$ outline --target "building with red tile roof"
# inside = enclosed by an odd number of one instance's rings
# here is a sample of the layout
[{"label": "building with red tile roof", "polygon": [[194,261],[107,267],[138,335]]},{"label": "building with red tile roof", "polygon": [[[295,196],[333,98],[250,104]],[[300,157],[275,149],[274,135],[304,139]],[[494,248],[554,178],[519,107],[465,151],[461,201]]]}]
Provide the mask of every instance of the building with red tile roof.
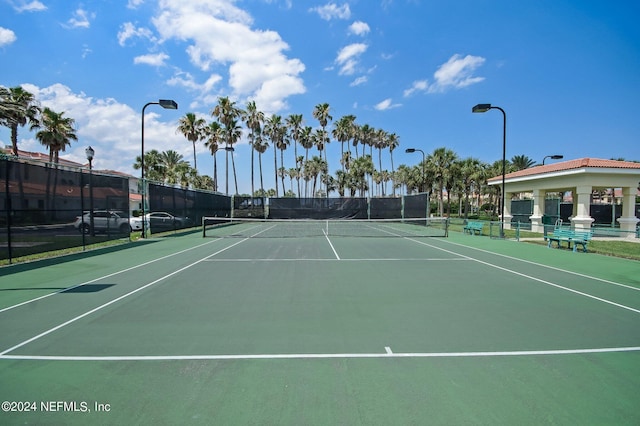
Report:
[{"label": "building with red tile roof", "polygon": [[[617,189],[622,199],[622,214],[618,221],[621,230],[635,236],[636,225],[640,220],[635,214],[636,197],[640,186],[640,163],[633,162],[590,158],[582,158],[573,160],[538,166],[506,174],[504,178],[506,203],[505,204],[504,219],[506,224],[511,223],[510,201],[513,195],[524,192],[533,194],[533,213],[531,217],[532,229],[541,232],[546,192],[572,192],[573,214],[570,219],[572,226],[578,229],[589,229],[593,220],[590,214],[590,207],[593,191],[601,189]],[[488,185],[502,185],[502,175],[488,179]]]}]

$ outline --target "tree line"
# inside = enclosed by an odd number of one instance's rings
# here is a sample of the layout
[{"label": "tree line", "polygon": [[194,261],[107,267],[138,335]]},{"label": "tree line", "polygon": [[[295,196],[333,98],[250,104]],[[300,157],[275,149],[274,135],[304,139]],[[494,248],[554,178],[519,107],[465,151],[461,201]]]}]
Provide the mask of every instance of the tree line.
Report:
[{"label": "tree line", "polygon": [[[304,122],[303,114],[291,114],[286,117],[276,114],[268,116],[258,109],[254,101],[248,102],[243,110],[227,97],[220,97],[210,113],[210,122],[190,111],[180,118],[176,132],[183,135],[193,146],[193,166],[178,152],[171,150],[160,152],[153,150],[145,152],[145,175],[148,179],[174,185],[222,192],[218,180],[218,152],[223,150],[225,163],[224,193],[229,193],[229,158],[231,163],[235,193],[238,194],[237,174],[233,151],[245,132],[251,151],[250,170],[252,196],[298,197],[355,196],[395,196],[399,193],[429,192],[435,195],[440,216],[444,214],[445,205],[450,209],[452,196],[461,201],[459,208],[466,213],[473,198],[478,197],[474,204],[480,206],[482,200],[489,196],[489,203],[495,206],[500,188],[486,186],[487,179],[502,174],[502,160],[489,164],[474,158],[461,158],[453,151],[445,147],[437,148],[416,165],[394,167],[393,153],[401,145],[398,134],[364,124],[357,124],[355,115],[346,115],[333,122],[328,103],[315,105],[311,115],[318,125],[314,127]],[[75,120],[49,108],[41,108],[34,95],[20,87],[7,88],[0,86],[0,125],[10,128],[13,156],[18,154],[18,128],[28,125],[30,131],[36,131],[36,139],[48,149],[50,162],[57,164],[60,152],[77,140]],[[202,142],[213,157],[213,177],[197,173],[196,146]],[[274,168],[273,186],[266,188],[262,165],[265,153],[271,148]],[[329,145],[339,143],[340,153],[340,167],[334,174],[330,174],[327,153]],[[532,167],[536,163],[525,155],[518,155],[507,162],[507,172]],[[285,165],[284,151],[290,148],[294,149],[294,162]],[[390,158],[391,171],[383,168],[383,155]],[[138,155],[133,168],[140,169],[142,163]]]}]

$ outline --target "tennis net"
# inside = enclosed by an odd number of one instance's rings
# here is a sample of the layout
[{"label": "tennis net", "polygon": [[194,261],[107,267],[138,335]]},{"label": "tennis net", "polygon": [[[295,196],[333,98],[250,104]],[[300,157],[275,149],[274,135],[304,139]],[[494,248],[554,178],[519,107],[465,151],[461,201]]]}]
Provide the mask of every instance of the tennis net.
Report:
[{"label": "tennis net", "polygon": [[324,220],[302,219],[273,219],[204,217],[202,221],[203,231],[203,237],[271,238],[290,238],[313,237],[415,237],[448,237],[448,218],[374,219],[350,219],[342,220],[338,219]]}]

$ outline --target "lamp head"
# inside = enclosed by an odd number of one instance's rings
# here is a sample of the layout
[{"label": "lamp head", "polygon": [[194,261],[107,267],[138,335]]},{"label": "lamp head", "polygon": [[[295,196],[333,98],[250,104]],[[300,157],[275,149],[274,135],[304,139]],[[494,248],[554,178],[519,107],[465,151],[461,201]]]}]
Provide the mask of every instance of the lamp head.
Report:
[{"label": "lamp head", "polygon": [[178,109],[178,104],[173,100],[166,100],[160,99],[158,103],[159,103],[160,106],[166,109]]},{"label": "lamp head", "polygon": [[414,148],[408,148],[404,151],[407,153],[413,153],[417,150]]},{"label": "lamp head", "polygon": [[472,113],[483,113],[491,109],[491,104],[476,104],[472,109]]},{"label": "lamp head", "polygon": [[550,158],[553,159],[563,159],[563,155],[551,155]]},{"label": "lamp head", "polygon": [[94,157],[95,152],[93,148],[90,146],[85,149],[85,153],[88,160],[91,161]]}]

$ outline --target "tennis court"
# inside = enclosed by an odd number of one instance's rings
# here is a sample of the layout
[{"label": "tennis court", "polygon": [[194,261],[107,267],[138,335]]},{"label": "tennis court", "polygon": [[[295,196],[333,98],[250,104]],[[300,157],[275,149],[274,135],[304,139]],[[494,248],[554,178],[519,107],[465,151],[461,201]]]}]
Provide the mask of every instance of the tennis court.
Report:
[{"label": "tennis court", "polygon": [[448,236],[402,230],[417,227],[383,223],[347,236],[329,230],[329,222],[303,237],[313,222],[301,222],[290,236],[289,229],[271,235],[278,222],[223,225],[214,232],[188,234],[0,269],[0,398],[3,402],[2,424],[315,424],[640,424],[640,269],[638,262],[450,232]]}]

